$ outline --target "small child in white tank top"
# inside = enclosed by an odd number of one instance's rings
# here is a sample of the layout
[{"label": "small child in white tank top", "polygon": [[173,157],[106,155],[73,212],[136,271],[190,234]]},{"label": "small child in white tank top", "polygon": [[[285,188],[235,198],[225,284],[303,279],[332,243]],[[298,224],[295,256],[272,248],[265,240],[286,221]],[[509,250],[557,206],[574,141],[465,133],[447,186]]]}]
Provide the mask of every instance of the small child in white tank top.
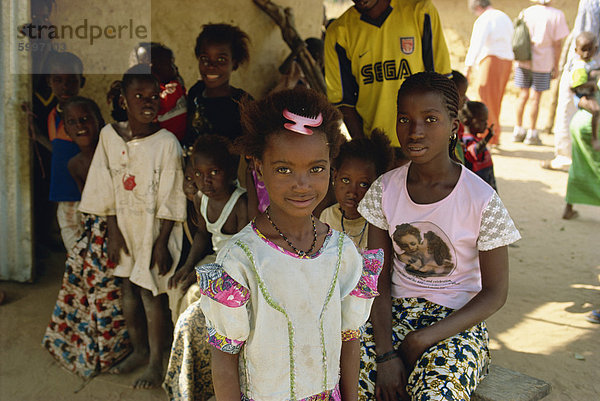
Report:
[{"label": "small child in white tank top", "polygon": [[199,217],[195,223],[197,227],[188,257],[184,264],[169,281],[169,301],[173,321],[176,322],[179,315],[192,303],[199,298],[200,294],[196,280],[194,267],[199,264],[209,263],[214,260],[216,254],[230,238],[248,224],[246,190],[240,187],[236,178],[238,161],[238,157],[230,151],[231,144],[227,138],[215,135],[205,135],[198,138],[194,145],[190,161],[192,165],[193,175],[193,181],[198,191],[198,195],[194,199],[194,205]]}]

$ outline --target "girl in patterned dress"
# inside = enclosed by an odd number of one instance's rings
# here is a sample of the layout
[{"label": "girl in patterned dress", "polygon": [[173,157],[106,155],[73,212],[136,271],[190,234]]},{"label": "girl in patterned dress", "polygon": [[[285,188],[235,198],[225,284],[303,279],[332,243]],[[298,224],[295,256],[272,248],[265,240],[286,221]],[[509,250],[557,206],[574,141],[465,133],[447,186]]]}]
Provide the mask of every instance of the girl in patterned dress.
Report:
[{"label": "girl in patterned dress", "polygon": [[274,93],[262,100],[242,105],[241,114],[245,134],[238,142],[240,152],[253,158],[254,165],[269,194],[270,206],[230,240],[218,254],[215,263],[197,267],[198,282],[203,295],[199,302],[205,318],[211,352],[212,378],[217,400],[256,400],[355,400],[357,396],[359,353],[359,330],[368,317],[382,260],[381,250],[367,253],[364,262],[350,239],[316,219],[312,213],[327,192],[331,159],[336,153],[342,138],[339,128],[340,113],[321,94],[303,87]]},{"label": "girl in patterned dress", "polygon": [[453,160],[458,125],[458,93],[454,83],[438,73],[426,72],[413,75],[404,82],[398,93],[397,104],[397,136],[409,163],[382,175],[372,184],[359,206],[359,212],[369,223],[369,248],[384,248],[385,260],[378,288],[380,295],[376,300],[361,345],[361,368],[359,384],[359,399],[366,400],[467,400],[485,374],[489,363],[488,336],[484,320],[500,308],[506,300],[508,285],[508,260],[507,245],[519,239],[519,234],[496,192],[479,177]]},{"label": "girl in patterned dress", "polygon": [[[91,377],[108,370],[113,364],[121,359],[130,351],[128,334],[125,327],[121,303],[121,279],[112,275],[115,264],[108,259],[106,247],[106,219],[92,214],[82,214],[83,234],[73,248],[69,250],[62,284],[54,310],[44,336],[42,344],[59,362],[69,370],[85,378]],[[82,192],[98,140],[100,128],[104,123],[97,105],[90,99],[77,96],[68,100],[64,107],[65,131],[79,147],[80,152],[68,162],[68,169]]]}]

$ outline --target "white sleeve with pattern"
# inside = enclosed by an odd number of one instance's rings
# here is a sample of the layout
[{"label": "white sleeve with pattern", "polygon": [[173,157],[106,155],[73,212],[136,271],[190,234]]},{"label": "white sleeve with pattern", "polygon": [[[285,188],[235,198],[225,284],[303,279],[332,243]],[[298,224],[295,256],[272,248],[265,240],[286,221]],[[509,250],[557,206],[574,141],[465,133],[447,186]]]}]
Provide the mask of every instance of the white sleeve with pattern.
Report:
[{"label": "white sleeve with pattern", "polygon": [[479,237],[477,241],[477,246],[479,251],[487,251],[510,244],[519,240],[521,236],[503,203],[495,191],[492,197],[485,208],[482,215]]},{"label": "white sleeve with pattern", "polygon": [[218,254],[216,262],[202,265],[196,267],[196,274],[201,293],[200,306],[205,317],[209,344],[224,352],[232,354],[239,353],[250,333],[250,326],[248,308],[248,302],[251,296],[246,283],[241,283],[229,275],[223,266],[227,266],[234,272],[238,272],[242,265],[242,258],[232,256],[230,252],[234,244],[229,244]]},{"label": "white sleeve with pattern", "polygon": [[383,230],[389,230],[389,225],[384,215],[382,205],[383,188],[382,183],[382,175],[371,184],[369,189],[361,201],[358,207],[359,213],[371,224]]}]

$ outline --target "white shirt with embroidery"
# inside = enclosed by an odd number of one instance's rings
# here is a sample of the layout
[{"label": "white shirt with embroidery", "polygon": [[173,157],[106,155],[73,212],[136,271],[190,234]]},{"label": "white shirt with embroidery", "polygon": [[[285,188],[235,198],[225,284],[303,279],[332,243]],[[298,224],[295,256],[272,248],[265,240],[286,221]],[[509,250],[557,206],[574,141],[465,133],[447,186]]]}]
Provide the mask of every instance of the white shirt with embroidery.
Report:
[{"label": "white shirt with embroidery", "polygon": [[342,340],[355,339],[369,315],[373,299],[377,294],[377,280],[383,260],[383,251],[372,251],[362,258],[349,238],[331,229],[320,251],[309,257],[301,257],[286,251],[269,241],[250,223],[230,240],[218,254],[216,263],[197,267],[198,282],[203,295],[199,301],[206,320],[210,344],[221,351],[240,355],[240,377],[243,399],[275,401],[294,399],[300,400],[318,394],[329,396],[337,390]]}]

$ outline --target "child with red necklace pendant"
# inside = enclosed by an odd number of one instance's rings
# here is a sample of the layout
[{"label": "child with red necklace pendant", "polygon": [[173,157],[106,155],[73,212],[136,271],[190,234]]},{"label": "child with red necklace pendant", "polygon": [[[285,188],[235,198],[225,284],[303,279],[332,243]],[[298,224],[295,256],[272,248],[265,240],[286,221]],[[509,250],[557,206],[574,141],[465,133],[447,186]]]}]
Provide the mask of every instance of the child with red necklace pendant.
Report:
[{"label": "child with red necklace pendant", "polygon": [[120,103],[127,113],[127,122],[106,125],[101,131],[99,142],[90,167],[80,206],[80,211],[107,217],[107,255],[116,265],[114,275],[123,278],[123,310],[133,350],[129,356],[112,369],[110,373],[125,373],[145,364],[147,369],[133,382],[134,388],[148,388],[160,386],[164,376],[163,355],[169,336],[165,328],[170,327],[166,293],[168,282],[180,257],[183,234],[182,225],[186,215],[186,199],[183,190],[182,152],[178,141],[170,131],[160,128],[156,121],[160,105],[159,82],[150,72],[150,66],[139,64],[129,69],[122,78]]},{"label": "child with red necklace pendant", "polygon": [[270,206],[230,240],[219,253],[215,263],[197,267],[198,282],[203,295],[199,301],[204,314],[211,347],[213,385],[217,399],[264,400],[312,399],[357,400],[359,355],[358,346],[359,329],[368,318],[383,257],[381,251],[367,252],[363,259],[347,236],[330,228],[313,216],[313,211],[326,194],[329,182],[330,160],[334,157],[343,138],[339,130],[340,113],[321,94],[303,87],[274,93],[259,101],[241,104],[241,116],[245,134],[237,142],[240,153],[250,156],[269,194]]}]

